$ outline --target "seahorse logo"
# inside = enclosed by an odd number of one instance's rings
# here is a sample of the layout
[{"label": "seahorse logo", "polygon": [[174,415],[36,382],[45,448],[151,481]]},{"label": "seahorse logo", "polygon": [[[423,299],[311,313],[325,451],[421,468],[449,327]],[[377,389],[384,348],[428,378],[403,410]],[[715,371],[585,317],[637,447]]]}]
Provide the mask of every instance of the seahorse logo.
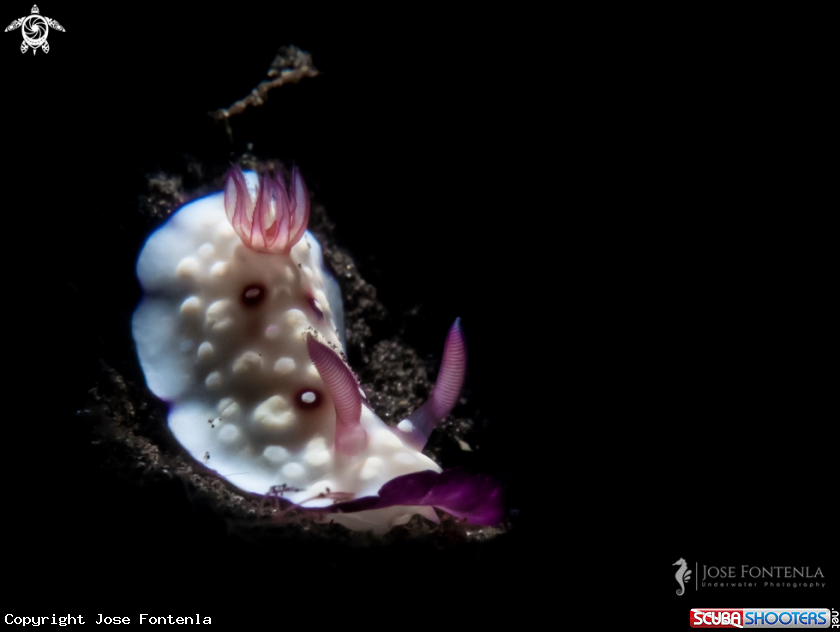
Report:
[{"label": "seahorse logo", "polygon": [[675,575],[676,580],[679,584],[680,588],[676,590],[676,593],[679,597],[685,593],[685,586],[684,582],[690,580],[690,576],[692,571],[687,569],[687,565],[685,559],[681,558],[672,565],[680,565]]}]

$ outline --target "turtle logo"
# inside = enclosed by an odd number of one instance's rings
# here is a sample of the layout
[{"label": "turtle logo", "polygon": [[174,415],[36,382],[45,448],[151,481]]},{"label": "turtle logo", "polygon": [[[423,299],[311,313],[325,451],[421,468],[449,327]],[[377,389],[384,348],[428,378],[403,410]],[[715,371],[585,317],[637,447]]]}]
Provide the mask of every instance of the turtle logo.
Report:
[{"label": "turtle logo", "polygon": [[13,21],[4,31],[8,32],[22,27],[23,42],[21,45],[21,52],[24,53],[31,47],[34,55],[40,46],[46,54],[49,52],[49,45],[46,40],[50,28],[64,32],[65,30],[58,22],[44,16],[41,16],[37,5],[33,5],[30,15]]}]

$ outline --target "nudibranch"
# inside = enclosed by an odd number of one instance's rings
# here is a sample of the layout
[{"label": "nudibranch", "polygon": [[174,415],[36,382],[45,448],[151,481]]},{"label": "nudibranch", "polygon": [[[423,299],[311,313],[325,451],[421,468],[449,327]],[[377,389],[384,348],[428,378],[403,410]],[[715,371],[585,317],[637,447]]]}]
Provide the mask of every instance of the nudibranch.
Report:
[{"label": "nudibranch", "polygon": [[176,211],[147,241],[137,261],[137,274],[145,294],[132,319],[132,330],[139,358],[149,390],[169,404],[168,425],[174,436],[193,458],[239,489],[256,494],[278,495],[324,519],[333,520],[352,529],[383,532],[417,514],[438,522],[433,506],[478,525],[499,524],[505,516],[501,489],[494,478],[456,467],[445,471],[421,451],[437,422],[448,415],[459,396],[466,368],[466,344],[458,319],[447,334],[439,377],[428,402],[393,428],[374,414],[345,358],[342,300],[338,283],[325,267],[321,245],[307,229],[310,198],[298,168],[292,170],[288,186],[281,175],[260,175],[234,168],[227,175],[223,191],[195,200]]}]

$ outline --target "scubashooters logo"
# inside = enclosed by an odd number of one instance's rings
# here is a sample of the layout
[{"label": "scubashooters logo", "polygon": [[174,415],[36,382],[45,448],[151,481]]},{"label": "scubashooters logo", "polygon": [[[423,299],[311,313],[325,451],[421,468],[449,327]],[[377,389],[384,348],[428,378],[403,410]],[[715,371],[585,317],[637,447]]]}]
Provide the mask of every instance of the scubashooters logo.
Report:
[{"label": "scubashooters logo", "polygon": [[33,5],[30,15],[13,21],[4,31],[7,32],[21,28],[24,42],[21,45],[21,52],[25,54],[30,47],[35,55],[39,47],[47,54],[50,49],[47,39],[50,27],[55,30],[64,32],[66,30],[56,21],[41,15],[37,5]]},{"label": "scubashooters logo", "polygon": [[690,614],[690,627],[695,628],[758,628],[765,629],[769,628],[786,629],[822,629],[833,627],[830,623],[829,610],[824,608],[692,608]]}]

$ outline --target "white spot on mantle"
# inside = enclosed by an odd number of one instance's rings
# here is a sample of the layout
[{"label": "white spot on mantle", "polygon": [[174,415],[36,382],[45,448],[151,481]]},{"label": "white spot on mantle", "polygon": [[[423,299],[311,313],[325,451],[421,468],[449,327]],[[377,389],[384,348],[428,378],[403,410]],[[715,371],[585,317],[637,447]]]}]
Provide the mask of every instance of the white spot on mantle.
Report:
[{"label": "white spot on mantle", "polygon": [[210,342],[204,341],[199,346],[197,352],[199,359],[207,359],[213,355],[213,347]]},{"label": "white spot on mantle", "polygon": [[257,406],[254,412],[253,417],[256,422],[270,428],[283,429],[292,427],[295,421],[295,417],[289,409],[286,400],[278,395],[274,395]]},{"label": "white spot on mantle", "polygon": [[190,296],[182,302],[180,309],[180,313],[185,316],[199,314],[201,307],[201,303],[200,299],[196,296]]},{"label": "white spot on mantle", "polygon": [[261,369],[263,361],[259,354],[252,351],[247,351],[234,361],[232,369],[234,373],[239,375],[247,373],[259,371]]},{"label": "white spot on mantle", "polygon": [[289,463],[282,467],[280,472],[282,476],[286,477],[290,479],[297,479],[302,478],[305,474],[305,468],[298,463]]},{"label": "white spot on mantle", "polygon": [[213,371],[206,377],[205,381],[205,385],[210,389],[214,389],[219,387],[222,383],[222,378],[221,374],[217,371]]},{"label": "white spot on mantle", "polygon": [[288,357],[280,357],[276,362],[274,366],[274,371],[280,375],[285,375],[293,371],[295,367],[295,362],[292,358]]},{"label": "white spot on mantle", "polygon": [[263,452],[263,456],[270,461],[274,463],[281,463],[285,461],[289,458],[289,452],[281,446],[277,445],[273,445],[265,448]]},{"label": "white spot on mantle", "polygon": [[176,274],[181,277],[187,277],[187,278],[195,276],[200,271],[200,265],[197,259],[193,257],[186,257],[179,262],[176,269]]},{"label": "white spot on mantle", "polygon": [[228,444],[233,442],[239,437],[240,433],[239,429],[235,425],[229,424],[225,424],[221,429],[219,433],[219,439],[223,442]]}]

